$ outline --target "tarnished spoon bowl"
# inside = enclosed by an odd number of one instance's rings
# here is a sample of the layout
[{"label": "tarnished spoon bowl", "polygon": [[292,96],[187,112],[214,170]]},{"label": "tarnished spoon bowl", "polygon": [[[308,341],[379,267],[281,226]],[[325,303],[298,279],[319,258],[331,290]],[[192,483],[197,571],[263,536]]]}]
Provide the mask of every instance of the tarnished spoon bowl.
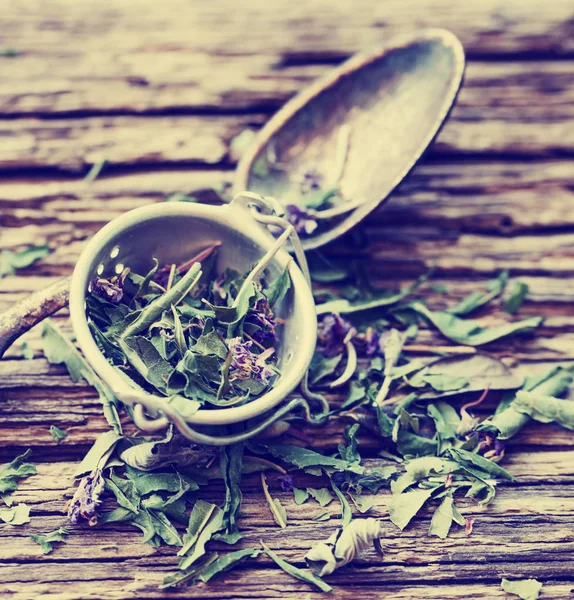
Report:
[{"label": "tarnished spoon bowl", "polygon": [[[317,248],[333,240],[349,230],[383,202],[409,172],[436,135],[449,113],[461,84],[464,68],[464,51],[454,34],[444,30],[426,30],[413,35],[394,38],[373,53],[356,55],[292,99],[268,122],[238,166],[235,184],[237,191],[248,189],[266,196],[273,196],[285,203],[292,193],[294,175],[310,169],[317,170],[322,176],[324,190],[336,184],[345,200],[331,212],[334,218],[323,221],[324,226],[302,241],[305,249]],[[330,178],[340,159],[340,136],[343,129],[349,136],[340,178],[334,183]]]}]

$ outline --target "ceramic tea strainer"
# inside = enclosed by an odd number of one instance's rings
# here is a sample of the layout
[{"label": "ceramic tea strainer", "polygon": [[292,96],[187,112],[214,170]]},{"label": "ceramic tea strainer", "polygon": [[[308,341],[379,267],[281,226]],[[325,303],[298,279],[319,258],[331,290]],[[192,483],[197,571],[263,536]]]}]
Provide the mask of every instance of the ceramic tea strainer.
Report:
[{"label": "ceramic tea strainer", "polygon": [[[69,297],[70,313],[77,341],[91,366],[122,402],[131,407],[135,425],[147,432],[161,431],[172,422],[183,435],[198,443],[225,444],[251,437],[299,406],[304,407],[307,419],[312,419],[307,400],[315,398],[306,387],[306,374],[315,349],[317,321],[304,250],[319,247],[349,230],[385,200],[415,164],[447,118],[461,83],[464,67],[463,49],[454,35],[439,29],[396,38],[368,55],[359,54],[331,72],[286,104],[264,128],[238,166],[235,188],[239,193],[228,205],[214,206],[196,203],[162,203],[133,210],[109,223],[86,245],[70,281],[64,280],[43,291],[37,292],[0,317],[0,356],[15,339],[43,318],[65,305]],[[163,397],[149,394],[109,364],[92,337],[86,316],[85,299],[89,284],[96,276],[107,277],[122,272],[126,266],[136,272],[148,272],[153,256],[162,264],[180,263],[216,241],[221,241],[218,271],[230,266],[244,273],[269,252],[268,272],[274,278],[287,267],[293,284],[277,311],[285,320],[278,351],[281,375],[269,392],[243,406],[200,411],[185,418]],[[351,200],[330,210],[329,219],[318,234],[300,241],[294,229],[284,217],[284,209],[272,196],[280,198],[291,173],[310,163],[327,170],[337,162],[338,184]],[[255,166],[271,155],[281,166],[265,178]],[[269,226],[289,237],[294,260],[269,231]],[[240,434],[221,435],[223,426],[246,422]],[[303,397],[284,403],[285,398],[300,384]],[[346,131],[343,163],[337,139]],[[263,194],[246,193],[244,188]]]}]

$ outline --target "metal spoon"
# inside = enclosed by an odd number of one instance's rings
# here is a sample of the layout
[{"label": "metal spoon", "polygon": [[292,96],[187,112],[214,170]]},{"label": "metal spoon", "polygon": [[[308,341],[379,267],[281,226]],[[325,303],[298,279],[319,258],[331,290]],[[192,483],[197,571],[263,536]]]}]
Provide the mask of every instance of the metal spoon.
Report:
[{"label": "metal spoon", "polygon": [[357,54],[293,98],[264,126],[250,149],[238,165],[235,183],[235,192],[247,189],[265,196],[274,196],[285,204],[299,196],[293,182],[294,174],[313,170],[324,190],[337,186],[345,199],[333,208],[315,211],[313,215],[325,225],[301,242],[306,250],[320,247],[348,231],[382,203],[407,175],[437,134],[448,115],[461,85],[465,62],[463,49],[458,39],[450,32],[443,30],[425,30],[411,35],[396,37],[370,54]]},{"label": "metal spoon", "polygon": [[[453,34],[444,30],[425,30],[411,35],[394,38],[370,54],[357,54],[294,97],[262,129],[252,147],[238,165],[234,188],[237,194],[247,189],[282,200],[291,187],[294,173],[313,167],[323,173],[326,184],[340,187],[347,202],[316,215],[325,223],[314,236],[301,239],[305,250],[317,248],[335,239],[353,227],[384,201],[409,172],[436,135],[449,113],[461,84],[464,68],[464,54],[461,44]],[[67,305],[69,280],[66,278],[22,301],[0,316],[0,357],[17,338],[37,323]],[[267,167],[266,177],[258,177],[262,164]]]}]

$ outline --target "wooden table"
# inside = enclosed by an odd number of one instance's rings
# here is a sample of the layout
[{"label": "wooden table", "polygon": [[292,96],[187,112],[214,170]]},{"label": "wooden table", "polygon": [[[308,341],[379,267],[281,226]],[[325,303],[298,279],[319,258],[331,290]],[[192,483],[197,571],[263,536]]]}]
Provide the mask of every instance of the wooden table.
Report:
[{"label": "wooden table", "polygon": [[[469,58],[466,79],[457,106],[437,142],[386,209],[370,217],[365,227],[371,243],[371,274],[393,289],[435,266],[435,282],[447,285],[450,295],[425,296],[434,308],[461,297],[504,268],[530,285],[531,295],[519,315],[545,315],[547,319],[537,336],[491,345],[493,355],[516,357],[523,371],[534,372],[574,358],[574,174],[574,7],[569,0],[536,1],[372,0],[179,1],[77,2],[70,0],[4,2],[0,16],[0,49],[15,56],[0,57],[0,249],[48,241],[54,253],[23,272],[0,280],[0,310],[71,271],[86,240],[107,221],[131,208],[232,179],[234,166],[228,142],[245,127],[259,127],[288,97],[352,53],[380,43],[392,34],[422,27],[448,27],[461,38]],[[106,425],[94,390],[71,381],[63,369],[48,365],[42,355],[39,331],[27,335],[36,357],[24,361],[16,344],[0,364],[0,444],[2,459],[10,460],[24,448],[32,447],[39,474],[23,482],[15,498],[32,506],[30,526],[0,526],[0,593],[3,598],[161,598],[156,584],[177,564],[172,549],[155,551],[131,528],[74,529],[67,542],[45,557],[28,533],[45,533],[64,524],[64,496],[70,494],[74,466]],[[427,537],[428,514],[402,533],[387,523],[383,559],[372,553],[329,578],[337,598],[434,599],[507,598],[499,585],[502,577],[536,577],[545,582],[541,598],[565,599],[574,587],[574,435],[553,426],[531,425],[510,445],[504,465],[518,477],[515,485],[501,485],[495,502],[485,510],[468,502],[462,512],[477,517],[471,537],[458,530],[444,541]],[[289,510],[290,526],[285,532],[275,527],[255,477],[244,481],[243,525],[248,546],[260,539],[299,565],[306,549],[335,530],[337,507],[329,523],[312,522],[318,506],[295,506],[287,494],[277,493]],[[170,595],[179,598],[319,598],[319,594],[281,572],[267,559],[259,558],[209,584]],[[317,447],[329,451],[339,441],[344,422],[332,422],[316,440]],[[82,180],[91,165],[107,160],[102,176],[90,185]],[[52,423],[68,431],[68,437],[58,446],[48,431]],[[361,450],[377,464],[375,441],[364,437]],[[386,518],[387,493],[381,493],[372,515]],[[508,317],[492,309],[478,314],[486,323]],[[420,343],[445,343],[429,331],[421,332]],[[216,485],[207,494],[220,502],[222,488]],[[56,318],[69,333],[66,313]]]}]

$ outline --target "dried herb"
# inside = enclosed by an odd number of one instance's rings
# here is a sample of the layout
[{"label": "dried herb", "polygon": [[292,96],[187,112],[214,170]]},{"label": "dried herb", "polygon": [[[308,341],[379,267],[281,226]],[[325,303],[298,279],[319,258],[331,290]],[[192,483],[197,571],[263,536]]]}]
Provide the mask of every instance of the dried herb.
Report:
[{"label": "dried herb", "polygon": [[574,402],[571,400],[556,398],[551,396],[540,395],[535,392],[519,391],[511,405],[513,409],[520,413],[524,414],[537,421],[544,423],[556,423],[567,429],[574,430]]},{"label": "dried herb", "polygon": [[61,429],[54,425],[50,425],[50,433],[56,442],[58,443],[67,437],[67,432]]},{"label": "dried herb", "polygon": [[66,538],[69,533],[69,531],[64,528],[60,528],[58,529],[43,535],[35,534],[30,534],[30,537],[32,540],[40,545],[44,554],[48,554],[52,552],[54,543],[66,543]]},{"label": "dried herb", "polygon": [[306,469],[310,467],[318,467],[322,469],[341,471],[348,471],[360,474],[364,473],[364,468],[344,460],[328,457],[311,450],[295,446],[284,444],[264,444],[264,446],[273,456],[302,469]]},{"label": "dried herb", "polygon": [[103,407],[104,415],[117,434],[121,434],[121,428],[117,408],[117,400],[110,389],[97,375],[68,338],[63,334],[59,328],[50,318],[43,323],[42,335],[45,357],[52,364],[65,364],[72,380],[76,382],[84,379],[98,391]]},{"label": "dried herb", "polygon": [[270,558],[284,571],[295,578],[310,584],[314,585],[322,591],[325,592],[331,592],[333,589],[320,578],[314,575],[296,567],[278,556],[277,554],[270,549],[262,542],[261,543],[266,555]]},{"label": "dried herb", "polygon": [[432,324],[446,337],[459,343],[474,346],[484,345],[514,334],[532,331],[542,323],[543,319],[539,317],[532,317],[518,322],[506,324],[491,328],[484,328],[475,321],[469,320],[463,320],[447,312],[432,311],[420,302],[416,302],[409,305],[410,308],[423,316]]},{"label": "dried herb", "polygon": [[504,310],[509,313],[513,314],[517,312],[524,302],[529,292],[529,288],[527,284],[517,281],[514,285],[508,297],[505,301],[503,305]]},{"label": "dried herb", "polygon": [[17,457],[10,463],[1,468],[0,469],[0,494],[3,495],[14,491],[18,489],[18,484],[19,480],[36,474],[37,472],[36,466],[25,461],[31,456],[32,452],[29,448],[27,451]]},{"label": "dried herb", "polygon": [[[215,260],[221,243],[217,242],[183,264],[158,266],[157,259],[147,275],[129,274],[129,281],[136,287],[132,289],[127,284],[117,296],[104,295],[93,284],[87,305],[96,342],[111,364],[133,380],[135,385],[151,393],[163,396],[187,418],[200,408],[237,406],[253,400],[265,393],[273,386],[279,372],[276,366],[280,326],[273,312],[290,288],[290,277],[287,269],[274,279],[268,280],[265,270],[279,244],[258,263],[251,272],[242,275],[230,269],[217,274]],[[113,280],[99,279],[100,288],[111,285]]]},{"label": "dried herb", "polygon": [[506,579],[502,579],[501,586],[504,591],[517,596],[523,600],[537,600],[538,598],[543,584],[534,579],[510,580]]},{"label": "dried herb", "polygon": [[503,293],[508,279],[508,272],[504,271],[495,279],[489,282],[487,292],[483,292],[477,291],[473,292],[454,307],[449,308],[447,312],[457,315],[465,315],[469,314],[478,308],[485,305],[495,298]]},{"label": "dried herb", "polygon": [[0,278],[9,275],[15,274],[17,270],[25,268],[50,254],[50,248],[46,245],[40,245],[38,246],[30,246],[22,250],[15,252],[6,248],[0,251]]},{"label": "dried herb", "polygon": [[242,497],[241,491],[239,485],[241,480],[244,445],[241,443],[226,447],[220,448],[220,470],[222,474],[226,489],[226,495],[222,518],[222,526],[223,532],[216,535],[215,539],[231,544],[235,543],[242,537],[239,531],[237,524]]},{"label": "dried herb", "polygon": [[270,493],[268,487],[265,475],[262,471],[260,475],[263,491],[274,519],[277,524],[282,528],[286,528],[287,524],[287,515],[285,509],[277,498],[273,498]]},{"label": "dried herb", "polygon": [[20,350],[21,348],[21,353],[23,358],[27,360],[33,360],[35,355],[34,351],[26,341],[24,341],[21,345]]},{"label": "dried herb", "polygon": [[19,526],[30,522],[29,514],[30,512],[30,507],[24,503],[19,503],[18,505],[5,509],[0,509],[0,520],[13,526]]},{"label": "dried herb", "polygon": [[308,495],[317,501],[321,507],[325,507],[334,499],[331,493],[328,488],[321,488],[317,489],[313,488],[305,488]]},{"label": "dried herb", "polygon": [[335,570],[351,562],[362,552],[370,547],[382,534],[381,522],[372,518],[355,520],[345,527],[343,527],[333,534],[326,542],[317,544],[306,554],[305,559],[310,568],[317,576],[322,577],[330,574]]}]

